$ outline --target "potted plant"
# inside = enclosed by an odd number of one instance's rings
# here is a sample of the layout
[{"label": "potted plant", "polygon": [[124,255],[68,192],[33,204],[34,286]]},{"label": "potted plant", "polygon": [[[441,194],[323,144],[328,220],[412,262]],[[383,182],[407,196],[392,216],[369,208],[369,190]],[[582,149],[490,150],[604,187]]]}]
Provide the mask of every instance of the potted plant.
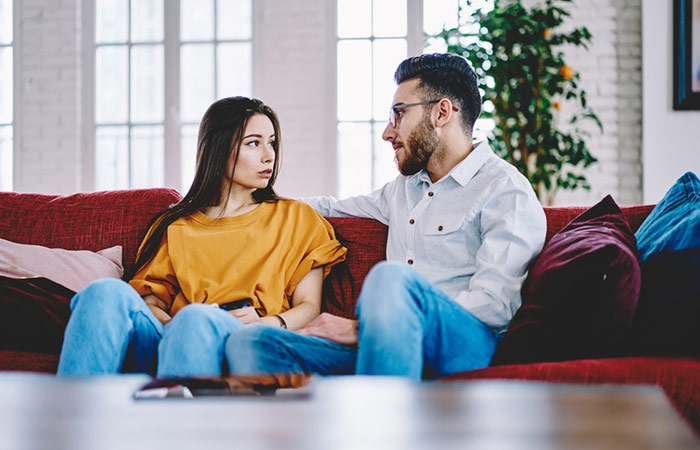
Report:
[{"label": "potted plant", "polygon": [[[580,75],[564,60],[563,45],[586,46],[592,38],[585,26],[562,32],[562,25],[569,14],[561,5],[572,0],[546,0],[532,7],[524,6],[521,0],[494,0],[490,10],[483,6],[468,15],[460,5],[458,27],[444,30],[434,37],[447,43],[447,52],[459,54],[467,58],[475,69],[484,100],[483,117],[495,120],[492,143],[494,150],[520,170],[531,182],[542,203],[551,205],[559,189],[591,189],[582,170],[597,161],[589,151],[585,139],[589,132],[580,126],[586,121],[592,121],[602,133],[602,124],[587,103],[586,94],[580,84]],[[565,126],[560,123],[563,105],[573,110]]]}]

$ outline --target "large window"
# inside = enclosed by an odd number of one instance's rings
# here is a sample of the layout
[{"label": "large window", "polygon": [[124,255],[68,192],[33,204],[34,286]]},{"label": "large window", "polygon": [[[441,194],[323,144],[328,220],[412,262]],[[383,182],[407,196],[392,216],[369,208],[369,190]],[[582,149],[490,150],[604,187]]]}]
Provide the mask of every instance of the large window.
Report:
[{"label": "large window", "polygon": [[11,191],[13,187],[13,46],[13,15],[12,0],[0,0],[0,191]]},{"label": "large window", "polygon": [[[441,31],[443,27],[452,28],[456,26],[459,4],[467,10],[471,7],[463,0],[337,0],[337,94],[338,144],[337,151],[338,197],[343,197],[367,193],[378,188],[398,175],[391,146],[380,138],[387,123],[390,106],[396,86],[393,81],[393,74],[399,63],[409,55],[446,51],[445,44],[427,37]],[[475,129],[475,138],[483,138],[492,125],[478,120]],[[471,5],[477,7],[490,0],[472,0]]]},{"label": "large window", "polygon": [[197,130],[200,119],[209,104],[218,98],[231,95],[251,95],[251,0],[95,0],[94,9],[95,21],[94,186],[97,190],[161,186],[165,185],[187,190],[194,174]]}]

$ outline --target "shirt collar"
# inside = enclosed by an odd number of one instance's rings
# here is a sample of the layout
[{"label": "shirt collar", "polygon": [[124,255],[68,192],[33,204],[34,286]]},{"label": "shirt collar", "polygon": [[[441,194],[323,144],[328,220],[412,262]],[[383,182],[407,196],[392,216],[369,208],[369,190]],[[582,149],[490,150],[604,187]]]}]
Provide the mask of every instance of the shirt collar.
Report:
[{"label": "shirt collar", "polygon": [[[463,160],[454,167],[448,173],[443,179],[450,177],[462,186],[466,185],[478,171],[494,154],[492,150],[486,141],[482,141],[475,144],[471,153]],[[413,178],[413,182],[417,184],[424,182],[430,185],[432,183],[428,174],[425,169],[409,178]]]}]

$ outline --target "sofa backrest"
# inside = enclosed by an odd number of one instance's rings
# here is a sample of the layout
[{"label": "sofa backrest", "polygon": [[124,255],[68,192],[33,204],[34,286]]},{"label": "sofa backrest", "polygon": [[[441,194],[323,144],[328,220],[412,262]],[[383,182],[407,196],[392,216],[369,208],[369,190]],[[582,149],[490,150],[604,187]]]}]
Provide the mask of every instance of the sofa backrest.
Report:
[{"label": "sofa backrest", "polygon": [[[335,229],[339,239],[348,248],[347,265],[352,278],[352,282],[342,274],[337,274],[326,281],[332,284],[335,299],[338,304],[327,303],[323,308],[328,312],[350,318],[354,316],[354,308],[363,281],[369,271],[374,264],[385,259],[386,243],[388,228],[376,220],[368,219],[328,217],[328,219]],[[574,218],[588,209],[588,207],[544,207],[547,220],[546,243],[550,240],[552,236],[562,229]],[[633,232],[637,230],[643,221],[652,210],[654,205],[635,206],[621,207],[629,222]],[[353,286],[352,291],[348,289],[349,284]]]},{"label": "sofa backrest", "polygon": [[39,245],[70,250],[86,250],[97,251],[117,245],[123,246],[123,265],[127,271],[135,260],[137,250],[146,232],[151,219],[170,205],[179,201],[182,196],[173,189],[157,188],[73,194],[69,196],[0,192],[0,238],[19,243]]}]

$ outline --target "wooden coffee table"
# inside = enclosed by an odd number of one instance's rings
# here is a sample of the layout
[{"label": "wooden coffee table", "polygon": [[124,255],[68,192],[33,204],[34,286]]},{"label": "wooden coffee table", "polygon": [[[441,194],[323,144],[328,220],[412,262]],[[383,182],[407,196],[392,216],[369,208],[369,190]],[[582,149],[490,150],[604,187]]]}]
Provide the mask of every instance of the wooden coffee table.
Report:
[{"label": "wooden coffee table", "polygon": [[48,375],[0,372],[0,449],[233,449],[441,449],[581,449],[699,449],[700,443],[686,424],[681,420],[658,388],[645,386],[630,387],[561,385],[512,381],[475,381],[460,383],[415,383],[393,378],[367,377],[335,377],[314,379],[306,391],[282,391],[271,397],[205,397],[189,399],[134,400],[131,394],[150,379],[142,376],[119,376],[84,379],[63,379]]}]

